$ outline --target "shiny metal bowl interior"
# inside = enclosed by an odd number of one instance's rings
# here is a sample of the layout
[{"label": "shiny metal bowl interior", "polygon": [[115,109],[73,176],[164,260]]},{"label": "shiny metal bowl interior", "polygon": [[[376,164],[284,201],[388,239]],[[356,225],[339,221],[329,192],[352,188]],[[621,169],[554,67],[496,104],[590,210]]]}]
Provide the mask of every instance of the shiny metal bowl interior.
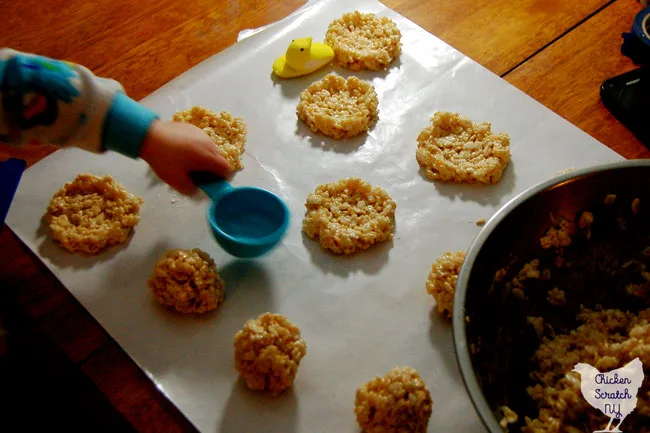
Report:
[{"label": "shiny metal bowl interior", "polygon": [[[630,204],[636,196],[646,203],[650,202],[650,160],[635,160],[616,163],[567,173],[533,187],[517,196],[499,210],[487,223],[468,251],[457,282],[454,307],[453,323],[454,341],[457,359],[467,389],[478,413],[490,433],[502,433],[496,411],[506,397],[510,400],[526,399],[524,379],[528,372],[517,371],[517,364],[511,364],[513,374],[496,373],[503,377],[491,377],[488,381],[486,375],[492,375],[469,350],[470,345],[478,339],[494,336],[505,322],[504,317],[514,313],[488,297],[488,293],[496,271],[506,265],[511,254],[530,257],[538,248],[538,239],[551,227],[550,214],[569,214],[589,209],[607,194],[617,194],[617,200],[627,200]],[[522,347],[503,354],[503,362],[510,364],[517,355],[517,350],[532,350]]]}]

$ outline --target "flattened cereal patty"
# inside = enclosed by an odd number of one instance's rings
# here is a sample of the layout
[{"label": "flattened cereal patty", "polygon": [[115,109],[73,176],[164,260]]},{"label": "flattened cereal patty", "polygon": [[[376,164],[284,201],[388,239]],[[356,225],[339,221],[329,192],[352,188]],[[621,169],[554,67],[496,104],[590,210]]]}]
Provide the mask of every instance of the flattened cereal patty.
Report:
[{"label": "flattened cereal patty", "polygon": [[148,284],[156,300],[161,304],[183,314],[201,314],[216,309],[223,299],[225,288],[225,283],[221,278],[211,257],[203,251],[197,248],[189,250],[174,249],[166,252],[158,261],[151,276],[148,280]]},{"label": "flattened cereal patty", "polygon": [[416,153],[416,158],[419,164],[423,168],[430,179],[448,182],[456,182],[493,184],[499,181],[510,160],[510,140],[507,134],[493,134],[489,122],[476,123],[456,113],[444,112],[436,112],[431,120],[431,125],[424,129],[418,136],[418,147]]},{"label": "flattened cereal patty", "polygon": [[344,78],[331,73],[322,79],[312,84],[300,94],[300,101],[296,110],[298,118],[306,123],[313,132],[319,132],[335,139],[342,139],[356,136],[367,131],[377,118],[378,114],[378,99],[374,88],[371,84],[356,77]]},{"label": "flattened cereal patty", "polygon": [[353,11],[330,23],[324,42],[333,48],[337,62],[342,66],[354,70],[368,69],[373,70],[379,70],[387,68],[390,64],[399,54],[401,47],[401,33],[394,21],[386,17],[378,17],[371,13],[362,13],[358,11]]},{"label": "flattened cereal patty", "polygon": [[453,302],[457,278],[465,258],[465,253],[461,251],[456,252],[447,252],[437,259],[432,266],[426,285],[427,291],[435,298],[437,311],[446,319],[451,319],[453,310]]},{"label": "flattened cereal patty", "polygon": [[173,121],[190,123],[200,128],[209,135],[211,139],[215,142],[219,150],[234,170],[239,170],[243,168],[241,157],[245,149],[247,131],[247,127],[244,121],[240,118],[233,117],[230,113],[223,111],[218,114],[211,110],[198,106],[196,106],[188,110],[180,111],[174,114],[172,118]]},{"label": "flattened cereal patty", "polygon": [[433,402],[426,386],[416,370],[410,367],[396,367],[388,372],[385,376],[375,378],[356,390],[355,411],[358,424],[364,433],[425,433],[432,413]]},{"label": "flattened cereal patty", "polygon": [[321,246],[338,254],[350,254],[367,249],[374,244],[392,239],[394,227],[394,216],[396,204],[382,187],[372,187],[368,182],[356,177],[352,177],[335,182],[318,186],[315,191],[308,196],[305,204],[307,211],[303,223],[303,230],[310,239],[318,240]]},{"label": "flattened cereal patty", "polygon": [[49,225],[52,238],[64,248],[72,252],[82,252],[88,254],[96,254],[108,246],[125,242],[140,218],[139,214],[143,199],[128,192],[110,176],[99,177],[91,174],[81,174],[73,181],[65,184],[53,197],[48,207],[46,219]]},{"label": "flattened cereal patty", "polygon": [[293,386],[301,360],[306,354],[306,344],[301,337],[300,329],[284,316],[279,314],[266,313],[253,320],[248,320],[242,329],[234,337],[235,359],[235,366],[240,375],[245,381],[248,388],[254,390],[265,390],[277,395]]}]

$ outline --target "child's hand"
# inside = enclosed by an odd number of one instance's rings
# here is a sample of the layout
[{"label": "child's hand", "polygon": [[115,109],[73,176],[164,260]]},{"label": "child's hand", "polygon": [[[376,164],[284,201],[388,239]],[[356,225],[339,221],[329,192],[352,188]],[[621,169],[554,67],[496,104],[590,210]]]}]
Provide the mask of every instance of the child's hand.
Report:
[{"label": "child's hand", "polygon": [[220,154],[215,144],[205,132],[191,124],[179,122],[166,122],[155,120],[151,126],[141,148],[140,157],[148,163],[156,174],[166,183],[183,194],[190,195],[196,190],[196,186],[188,174],[193,171],[208,171],[225,178],[233,169]]}]

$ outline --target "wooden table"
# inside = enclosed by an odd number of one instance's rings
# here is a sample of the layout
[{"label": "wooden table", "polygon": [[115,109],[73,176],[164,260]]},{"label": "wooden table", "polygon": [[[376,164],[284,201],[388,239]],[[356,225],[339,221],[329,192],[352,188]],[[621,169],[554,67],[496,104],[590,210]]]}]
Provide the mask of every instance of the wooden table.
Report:
[{"label": "wooden table", "polygon": [[[621,32],[630,31],[632,20],[641,7],[636,0],[493,0],[488,2],[472,0],[425,0],[421,1],[383,0],[385,4],[460,50],[625,157],[649,158],[650,152],[607,112],[599,100],[599,85],[605,79],[635,68],[631,61],[620,54]],[[0,13],[4,22],[0,37],[3,46],[76,62],[121,82],[132,97],[139,100],[203,60],[236,42],[238,32],[280,20],[304,3],[300,0],[192,0],[139,0],[52,0],[46,1],[0,2]],[[37,377],[56,387],[62,383],[71,389],[66,395],[77,408],[57,416],[63,424],[77,418],[87,431],[123,431],[132,429],[139,432],[194,431],[188,421],[165,399],[142,372],[71,295],[5,225],[0,232],[0,309],[18,349],[24,352],[30,368],[46,371]],[[52,149],[28,153],[0,148],[33,164]],[[27,402],[37,394],[57,396],[36,381],[32,394],[24,397]],[[0,390],[3,378],[13,376],[0,374]]]}]

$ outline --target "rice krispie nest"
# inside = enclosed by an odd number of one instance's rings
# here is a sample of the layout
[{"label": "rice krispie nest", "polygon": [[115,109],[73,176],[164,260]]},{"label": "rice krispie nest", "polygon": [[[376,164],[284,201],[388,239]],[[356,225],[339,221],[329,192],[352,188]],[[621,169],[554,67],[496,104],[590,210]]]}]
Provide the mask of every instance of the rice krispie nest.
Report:
[{"label": "rice krispie nest", "polygon": [[394,227],[394,216],[396,204],[382,187],[373,187],[366,181],[356,177],[352,177],[331,183],[318,186],[314,192],[308,195],[305,206],[307,210],[303,223],[303,230],[308,237],[319,241],[321,246],[332,251],[337,254],[350,254],[367,249],[374,244],[392,239]]},{"label": "rice krispie nest", "polygon": [[[592,408],[583,396],[580,388],[582,376],[572,371],[577,363],[587,363],[602,372],[608,371],[622,367],[637,357],[642,361],[646,378],[650,376],[650,308],[636,314],[611,309],[602,311],[584,310],[579,316],[581,326],[567,334],[558,335],[551,339],[547,339],[539,348],[532,359],[537,368],[530,374],[536,384],[527,388],[528,393],[536,402],[540,408],[539,415],[533,419],[526,417],[526,426],[522,428],[522,433],[573,432],[590,432],[602,429],[609,420],[598,409]],[[634,412],[635,417],[650,417],[650,380],[646,379],[636,395],[639,401]],[[628,422],[627,428],[631,431],[638,431]]]},{"label": "rice krispie nest", "polygon": [[302,340],[299,328],[284,316],[279,314],[266,313],[253,320],[248,320],[242,329],[234,337],[235,359],[235,366],[240,375],[245,381],[248,389],[269,391],[276,396],[293,385],[299,365],[306,352],[306,342]]},{"label": "rice krispie nest", "polygon": [[427,291],[435,298],[437,311],[446,319],[451,319],[453,310],[453,303],[456,283],[460,270],[465,258],[465,253],[461,251],[456,252],[446,252],[433,263],[426,285]]},{"label": "rice krispie nest", "polygon": [[52,238],[64,248],[72,252],[82,252],[88,254],[96,254],[108,246],[125,242],[140,218],[139,214],[143,199],[128,192],[109,175],[102,177],[90,174],[81,174],[73,181],[65,184],[53,197],[48,207],[46,219],[49,225]]},{"label": "rice krispie nest", "polygon": [[225,288],[224,282],[221,278],[211,257],[205,252],[196,248],[189,250],[174,249],[166,252],[158,261],[151,276],[148,280],[148,284],[158,302],[163,305],[184,314],[201,314],[216,309],[223,299]]},{"label": "rice krispie nest", "polygon": [[321,80],[313,83],[301,93],[296,112],[299,119],[305,122],[313,132],[320,132],[327,136],[337,139],[353,137],[367,131],[377,118],[378,114],[378,99],[374,88],[371,84],[356,77],[344,78],[334,74],[329,74]]},{"label": "rice krispie nest", "polygon": [[423,433],[427,431],[427,427],[431,416],[433,403],[429,392],[424,382],[416,371],[410,367],[395,367],[384,376],[375,378],[359,388],[356,393],[355,406],[355,412],[357,421],[362,430],[367,433]]},{"label": "rice krispie nest", "polygon": [[431,119],[431,125],[424,129],[418,136],[418,147],[416,153],[416,158],[419,164],[423,168],[430,179],[448,182],[493,184],[499,181],[510,160],[510,140],[508,134],[495,134],[491,132],[491,124],[487,122],[476,123],[456,113],[446,112],[436,112]]},{"label": "rice krispie nest", "polygon": [[188,110],[180,111],[174,114],[172,118],[173,121],[190,123],[200,128],[209,135],[212,140],[216,143],[218,149],[234,170],[239,170],[243,168],[241,157],[245,149],[247,131],[247,127],[244,121],[240,118],[233,117],[230,113],[223,111],[218,114],[213,111],[200,106],[196,106]]},{"label": "rice krispie nest", "polygon": [[394,21],[386,17],[379,17],[371,13],[362,13],[357,11],[344,14],[341,18],[330,23],[324,42],[333,48],[337,62],[342,66],[354,70],[366,69],[373,70],[379,70],[387,68],[392,61],[398,56],[401,48],[401,34]]}]

